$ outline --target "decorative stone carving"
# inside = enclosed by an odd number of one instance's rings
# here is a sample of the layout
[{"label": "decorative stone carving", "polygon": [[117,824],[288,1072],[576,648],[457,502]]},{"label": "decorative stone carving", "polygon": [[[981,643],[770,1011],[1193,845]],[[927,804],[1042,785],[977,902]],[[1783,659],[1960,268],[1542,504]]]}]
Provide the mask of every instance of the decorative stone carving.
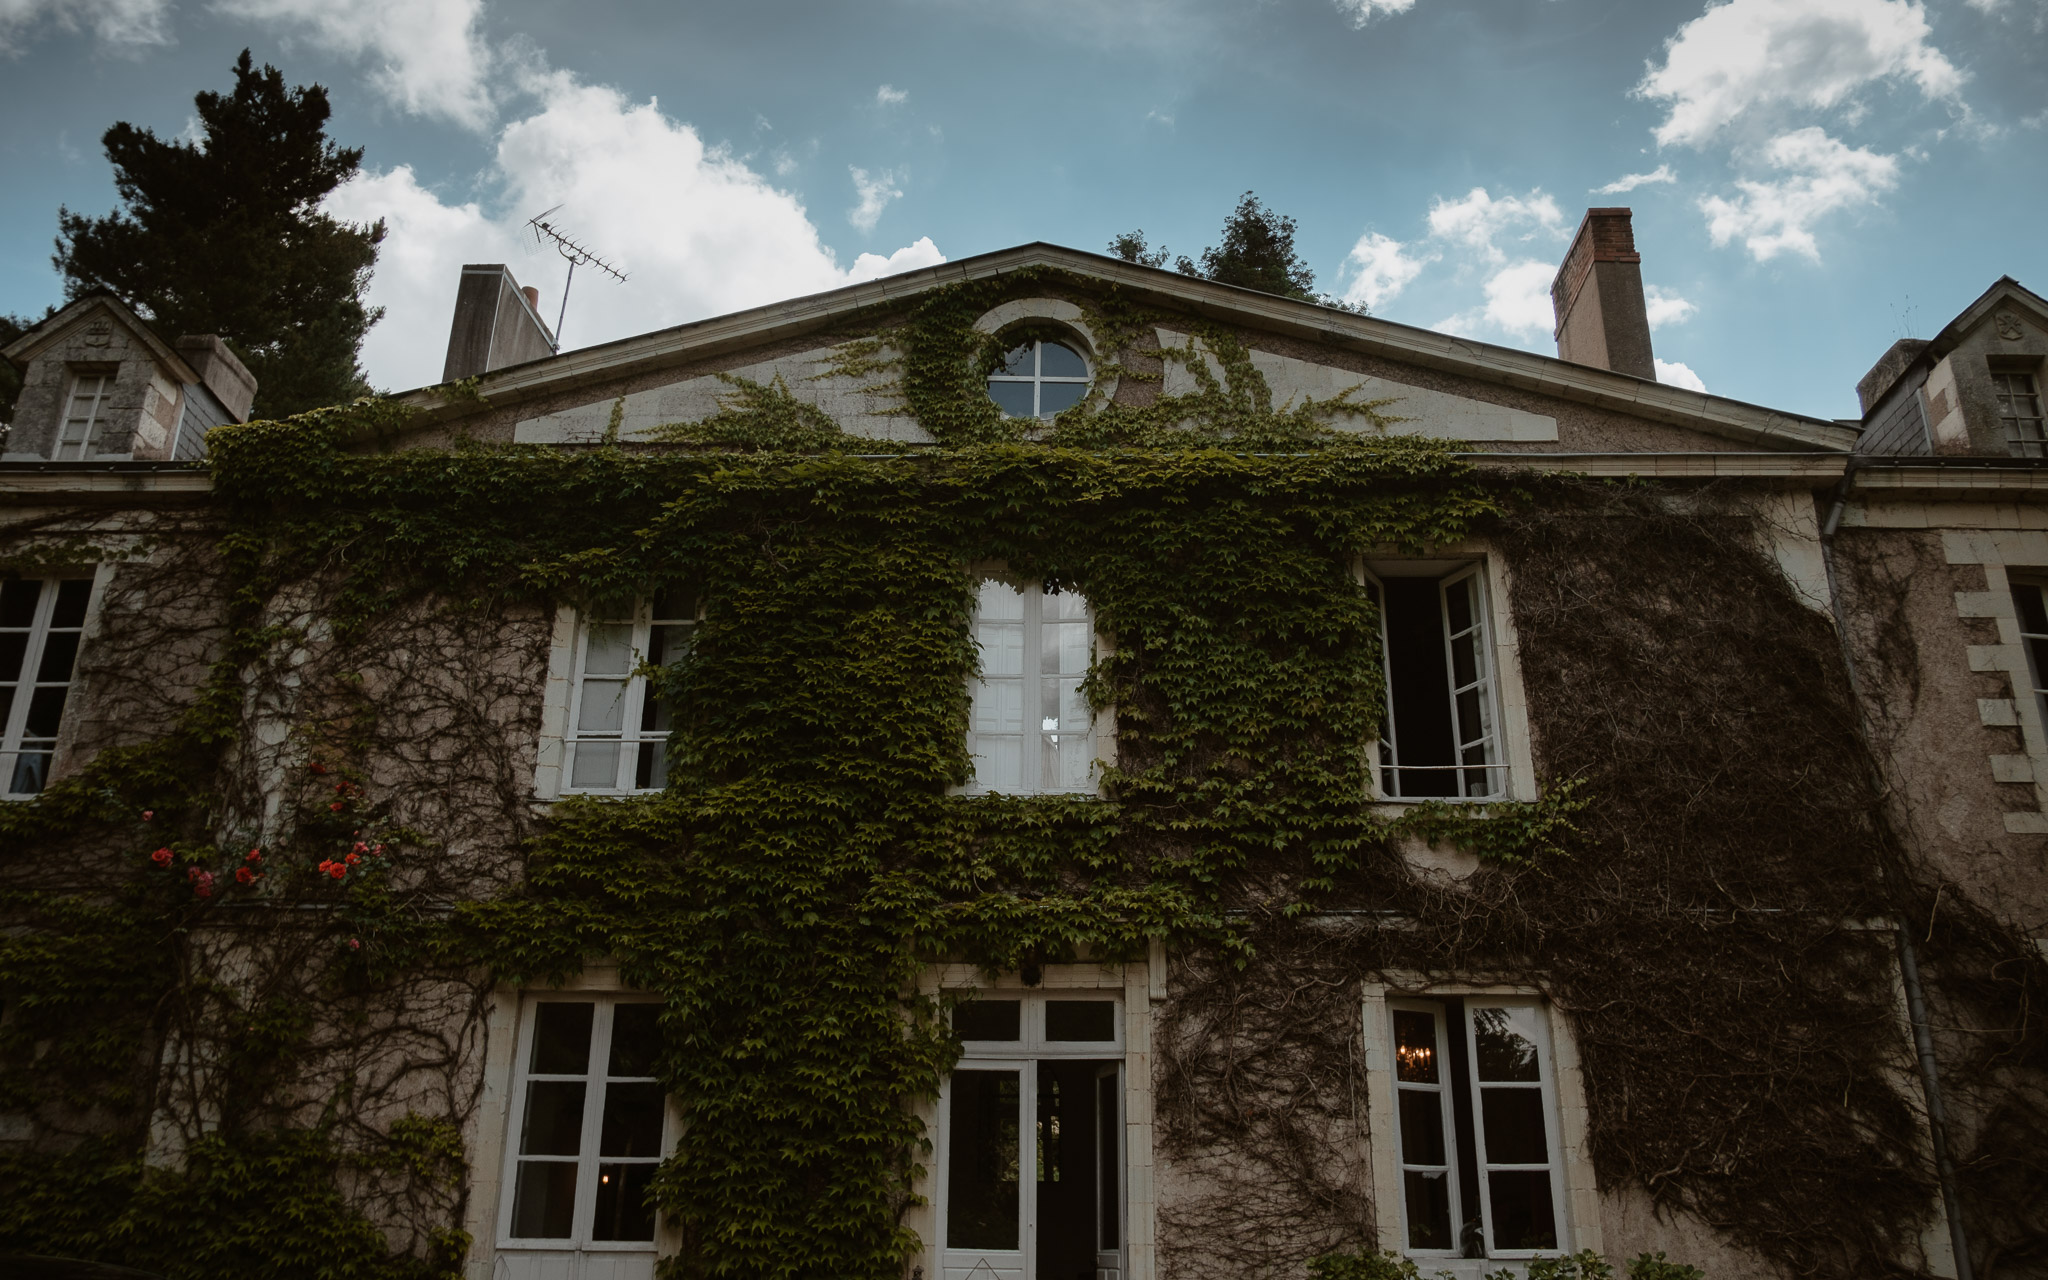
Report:
[{"label": "decorative stone carving", "polygon": [[1997,332],[2000,338],[2009,341],[2019,340],[2023,336],[2024,330],[2018,317],[2010,312],[2001,312],[1996,314],[1994,320]]}]

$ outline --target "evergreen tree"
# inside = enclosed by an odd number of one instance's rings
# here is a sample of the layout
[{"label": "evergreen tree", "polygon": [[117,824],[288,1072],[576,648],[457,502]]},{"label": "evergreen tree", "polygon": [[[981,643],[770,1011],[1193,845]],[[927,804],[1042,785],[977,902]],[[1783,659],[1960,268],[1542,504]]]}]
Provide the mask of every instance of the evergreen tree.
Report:
[{"label": "evergreen tree", "polygon": [[[1266,208],[1253,192],[1247,191],[1222,228],[1222,245],[1204,248],[1198,262],[1183,255],[1174,260],[1174,268],[1183,274],[1361,313],[1365,308],[1316,291],[1314,273],[1295,250],[1296,221]],[[1151,248],[1142,229],[1119,235],[1109,243],[1110,253],[1126,261],[1157,268],[1166,266],[1171,252],[1164,246]]]},{"label": "evergreen tree", "polygon": [[116,123],[102,138],[124,208],[99,219],[61,210],[55,264],[64,276],[68,298],[105,286],[135,306],[168,337],[200,332],[220,335],[258,378],[255,413],[277,417],[350,399],[368,390],[357,361],[363,335],[381,314],[362,301],[385,227],[342,223],[319,211],[323,199],[358,170],[362,150],[337,147],[323,132],[331,110],[322,86],[286,88],[281,72],[267,65],[257,72],[246,49],[236,63],[233,93],[201,92],[194,98],[203,135],[200,141],[165,140],[125,122]]}]

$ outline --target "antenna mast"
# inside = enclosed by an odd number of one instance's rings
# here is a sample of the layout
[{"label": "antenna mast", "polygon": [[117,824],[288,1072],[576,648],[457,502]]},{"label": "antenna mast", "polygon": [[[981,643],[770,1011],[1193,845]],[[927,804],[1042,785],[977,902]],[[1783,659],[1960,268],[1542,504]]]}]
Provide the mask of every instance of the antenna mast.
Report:
[{"label": "antenna mast", "polygon": [[552,340],[552,350],[560,352],[562,325],[566,314],[566,304],[575,269],[580,265],[600,270],[622,284],[626,282],[627,276],[592,253],[546,220],[564,206],[558,205],[530,219],[527,225],[534,235],[537,244],[551,243],[569,264],[557,321]]}]

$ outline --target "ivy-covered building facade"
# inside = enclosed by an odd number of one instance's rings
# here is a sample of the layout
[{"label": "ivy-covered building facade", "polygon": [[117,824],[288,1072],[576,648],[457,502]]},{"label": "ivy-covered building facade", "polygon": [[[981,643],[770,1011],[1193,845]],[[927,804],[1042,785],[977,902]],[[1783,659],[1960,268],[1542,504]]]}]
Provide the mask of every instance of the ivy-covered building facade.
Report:
[{"label": "ivy-covered building facade", "polygon": [[[0,465],[0,1252],[91,1258],[172,1276],[827,1277],[1034,1280],[1427,1275],[2048,1276],[2048,487],[2040,403],[2048,302],[2003,280],[1932,341],[1895,347],[1864,380],[1862,420],[1816,420],[1654,383],[1626,211],[1593,211],[1558,276],[1559,360],[1049,246],[1028,246],[580,351],[498,364],[535,340],[474,325],[545,326],[509,279],[480,273],[441,387],[280,421],[214,425],[203,462],[107,453],[75,386],[118,369],[39,367],[79,455]],[[9,358],[67,361],[65,334],[43,329]]]}]

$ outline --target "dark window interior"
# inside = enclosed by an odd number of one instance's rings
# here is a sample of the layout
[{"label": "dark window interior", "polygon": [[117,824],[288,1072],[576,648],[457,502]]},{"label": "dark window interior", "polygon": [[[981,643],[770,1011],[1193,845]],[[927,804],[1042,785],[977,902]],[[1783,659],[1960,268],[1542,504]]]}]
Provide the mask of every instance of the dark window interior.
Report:
[{"label": "dark window interior", "polygon": [[1388,770],[1383,783],[1390,795],[1409,797],[1458,796],[1458,772],[1449,768],[1417,767],[1457,765],[1450,713],[1450,690],[1439,580],[1426,578],[1392,578],[1385,580],[1384,613],[1387,643],[1386,669],[1392,720],[1390,738],[1397,748],[1396,768]]}]

